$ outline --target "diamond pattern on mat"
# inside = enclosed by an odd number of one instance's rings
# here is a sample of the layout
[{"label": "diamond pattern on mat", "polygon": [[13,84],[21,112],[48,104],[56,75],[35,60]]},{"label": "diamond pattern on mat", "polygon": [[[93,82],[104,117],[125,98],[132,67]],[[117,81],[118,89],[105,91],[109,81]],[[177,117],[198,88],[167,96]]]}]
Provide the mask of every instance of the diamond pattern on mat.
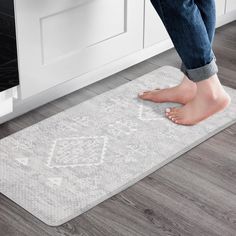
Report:
[{"label": "diamond pattern on mat", "polygon": [[48,167],[53,168],[78,167],[76,166],[89,166],[102,164],[105,153],[107,144],[107,140],[108,140],[106,136],[85,136],[83,137],[59,138],[54,141],[50,155],[47,164]]},{"label": "diamond pattern on mat", "polygon": [[126,118],[122,118],[120,119],[115,121],[114,123],[107,125],[109,133],[115,136],[124,135],[130,135],[134,132],[136,132],[138,128],[138,124],[135,121],[129,120]]}]

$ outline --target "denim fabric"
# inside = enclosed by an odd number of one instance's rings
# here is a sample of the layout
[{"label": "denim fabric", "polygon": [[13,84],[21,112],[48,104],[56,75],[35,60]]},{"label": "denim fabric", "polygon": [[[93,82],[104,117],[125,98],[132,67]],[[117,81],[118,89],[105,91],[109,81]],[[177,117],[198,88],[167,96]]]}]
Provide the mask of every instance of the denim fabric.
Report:
[{"label": "denim fabric", "polygon": [[197,82],[208,78],[218,72],[218,67],[216,64],[216,58],[212,49],[212,45],[215,33],[216,13],[215,0],[150,0],[161,19],[177,51],[182,60],[181,71],[187,75],[190,80]]}]

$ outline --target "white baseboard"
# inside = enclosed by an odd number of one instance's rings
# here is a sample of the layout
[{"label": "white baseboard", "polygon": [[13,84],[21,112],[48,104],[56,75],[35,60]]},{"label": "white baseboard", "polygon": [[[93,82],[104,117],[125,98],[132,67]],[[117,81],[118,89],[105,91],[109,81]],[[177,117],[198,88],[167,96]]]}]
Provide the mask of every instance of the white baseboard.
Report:
[{"label": "white baseboard", "polygon": [[[173,47],[173,44],[170,39],[164,41],[150,47],[141,50],[108,64],[107,64],[100,68],[91,72],[85,74],[77,78],[75,78],[64,83],[60,84],[41,93],[26,99],[22,100],[14,100],[13,112],[6,115],[0,118],[0,124],[10,120],[47,103],[77,90],[95,82],[112,75],[127,68],[145,60],[169,49]],[[232,21],[236,19],[236,11],[234,11],[221,16],[217,20],[217,28]]]}]

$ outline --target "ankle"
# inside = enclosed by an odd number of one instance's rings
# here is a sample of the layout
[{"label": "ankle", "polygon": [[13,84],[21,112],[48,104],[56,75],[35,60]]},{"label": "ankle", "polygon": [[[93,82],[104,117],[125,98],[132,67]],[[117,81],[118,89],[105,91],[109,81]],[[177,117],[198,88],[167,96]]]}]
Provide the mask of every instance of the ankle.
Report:
[{"label": "ankle", "polygon": [[197,93],[203,95],[201,96],[205,96],[209,99],[212,100],[216,100],[225,93],[225,92],[218,78],[217,74],[216,74],[211,77],[207,79],[196,83],[197,85]]},{"label": "ankle", "polygon": [[192,81],[188,79],[189,78],[185,76],[182,81],[178,86],[179,87],[183,89],[186,89],[188,92],[188,90],[192,92],[192,91],[197,89],[196,83],[195,83]]}]

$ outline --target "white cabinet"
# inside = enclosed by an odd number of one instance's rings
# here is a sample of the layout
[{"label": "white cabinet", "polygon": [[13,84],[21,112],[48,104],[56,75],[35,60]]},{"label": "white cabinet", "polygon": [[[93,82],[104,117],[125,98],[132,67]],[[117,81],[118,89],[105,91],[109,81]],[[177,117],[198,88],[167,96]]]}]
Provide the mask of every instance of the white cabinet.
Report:
[{"label": "white cabinet", "polygon": [[151,0],[145,0],[145,23],[144,41],[144,47],[148,47],[154,44],[156,44],[166,39],[168,39],[169,36],[160,18],[155,9],[150,1]]},{"label": "white cabinet", "polygon": [[19,67],[21,90],[21,96],[23,99],[36,94],[56,85],[79,76],[96,68],[125,56],[143,48],[143,0],[39,0],[15,0],[16,18],[17,31],[18,35],[17,39],[19,55]]},{"label": "white cabinet", "polygon": [[225,6],[226,0],[216,0],[216,15],[219,16],[224,15],[225,11]]},{"label": "white cabinet", "polygon": [[236,11],[236,0],[225,0],[227,1],[226,8],[226,13],[233,11]]}]

